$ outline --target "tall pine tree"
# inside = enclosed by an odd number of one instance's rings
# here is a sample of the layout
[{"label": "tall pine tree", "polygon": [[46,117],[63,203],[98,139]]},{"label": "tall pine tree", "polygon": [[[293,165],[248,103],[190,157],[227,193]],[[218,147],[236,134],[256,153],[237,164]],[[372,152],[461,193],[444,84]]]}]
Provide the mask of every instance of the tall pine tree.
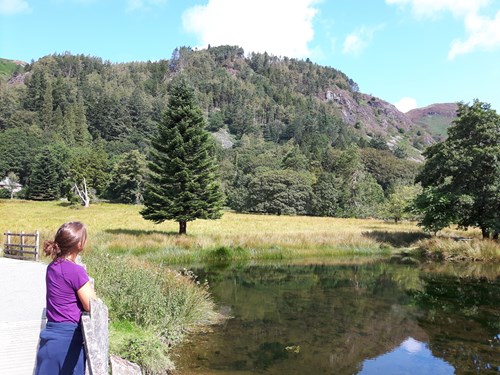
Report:
[{"label": "tall pine tree", "polygon": [[32,173],[29,179],[29,187],[28,194],[30,199],[37,200],[54,200],[59,197],[60,187],[60,183],[58,177],[58,162],[50,148],[46,148],[37,156],[32,169]]},{"label": "tall pine tree", "polygon": [[144,197],[145,208],[140,212],[145,219],[160,223],[166,220],[176,220],[179,224],[179,234],[186,234],[187,222],[197,219],[215,219],[221,217],[222,195],[219,182],[216,175],[216,166],[213,154],[213,144],[210,138],[210,134],[205,130],[205,122],[201,109],[196,105],[194,92],[181,77],[173,82],[169,90],[169,101],[167,110],[158,128],[158,134],[152,143],[153,148],[149,165],[150,173]]}]

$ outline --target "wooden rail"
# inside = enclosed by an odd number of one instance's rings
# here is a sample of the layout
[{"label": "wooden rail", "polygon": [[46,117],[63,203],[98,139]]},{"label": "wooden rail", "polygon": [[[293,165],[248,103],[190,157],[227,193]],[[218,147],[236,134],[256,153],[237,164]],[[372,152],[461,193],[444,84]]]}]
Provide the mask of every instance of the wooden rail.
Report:
[{"label": "wooden rail", "polygon": [[[31,259],[38,260],[39,240],[40,238],[38,230],[34,233],[13,233],[8,231],[4,234],[6,237],[4,247],[4,256],[9,258],[20,259]],[[26,242],[26,238],[33,239],[31,244]],[[16,238],[17,242],[13,242]]]}]

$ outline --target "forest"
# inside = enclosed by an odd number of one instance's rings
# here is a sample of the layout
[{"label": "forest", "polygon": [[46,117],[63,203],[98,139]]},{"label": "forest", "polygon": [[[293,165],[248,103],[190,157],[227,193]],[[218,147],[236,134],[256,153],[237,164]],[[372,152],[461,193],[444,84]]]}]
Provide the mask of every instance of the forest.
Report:
[{"label": "forest", "polygon": [[197,51],[188,47],[177,48],[169,59],[153,62],[112,63],[101,58],[67,53],[50,55],[17,68],[0,82],[0,176],[7,176],[24,186],[16,197],[34,200],[53,200],[66,197],[73,202],[77,199],[73,191],[85,178],[93,199],[135,204],[142,203],[147,164],[151,148],[151,139],[155,136],[168,102],[168,84],[174,77],[181,76],[193,87],[206,121],[206,130],[211,133],[226,207],[239,212],[346,217],[380,217],[398,220],[407,214],[400,209],[419,192],[413,182],[422,164],[421,151],[434,141],[425,129],[400,119],[388,103],[360,92],[357,83],[340,71],[304,60],[255,53],[247,55],[238,46],[220,46]]}]

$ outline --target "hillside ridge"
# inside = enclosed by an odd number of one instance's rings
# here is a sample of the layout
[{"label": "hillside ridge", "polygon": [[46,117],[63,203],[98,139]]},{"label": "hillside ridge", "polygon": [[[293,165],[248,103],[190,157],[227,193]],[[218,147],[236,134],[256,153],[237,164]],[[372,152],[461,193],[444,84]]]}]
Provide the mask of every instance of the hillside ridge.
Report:
[{"label": "hillside ridge", "polygon": [[[246,90],[250,90],[262,99],[252,101],[253,112],[266,111],[260,102],[268,102],[271,106],[285,108],[304,104],[299,102],[314,100],[318,103],[306,104],[314,114],[318,111],[337,118],[347,130],[368,141],[375,137],[383,137],[391,149],[403,141],[407,143],[405,147],[421,149],[435,142],[432,131],[426,124],[416,123],[390,103],[382,99],[360,92],[357,84],[339,70],[305,61],[265,54],[251,54],[246,58],[241,47],[233,46],[222,46],[197,51],[187,47],[176,48],[170,60],[163,60],[156,62],[137,62],[109,64],[113,67],[122,67],[126,69],[134,69],[138,67],[168,65],[168,71],[164,72],[163,82],[167,82],[180,72],[192,76],[192,83],[202,96],[209,97],[217,90],[223,90],[226,85],[238,86],[236,95],[241,97],[238,103],[231,97],[233,93],[229,91],[221,104],[217,99],[204,104],[208,119],[222,109],[223,118],[220,124],[226,126],[229,132],[238,138],[253,126],[245,126],[241,129],[235,129],[232,125],[235,110],[227,114],[227,105],[238,105],[243,108],[249,106]],[[25,68],[25,72],[11,75],[7,80],[10,85],[24,84],[25,79],[34,71],[34,67],[45,65],[52,69],[57,65],[50,60],[89,59],[86,55],[48,55],[30,65],[17,60],[9,60]],[[240,83],[222,82],[220,89],[210,85],[206,82],[217,80],[225,81],[230,79]],[[256,121],[268,124],[270,119],[268,114]],[[260,92],[258,85],[263,84],[274,88]],[[276,119],[286,128],[287,116]],[[282,133],[274,141],[284,141],[288,136]],[[70,67],[68,72],[51,72],[55,75],[72,74]],[[413,154],[417,155],[419,151],[413,150]],[[100,58],[90,58],[101,62]],[[253,124],[254,128],[260,124]]]}]

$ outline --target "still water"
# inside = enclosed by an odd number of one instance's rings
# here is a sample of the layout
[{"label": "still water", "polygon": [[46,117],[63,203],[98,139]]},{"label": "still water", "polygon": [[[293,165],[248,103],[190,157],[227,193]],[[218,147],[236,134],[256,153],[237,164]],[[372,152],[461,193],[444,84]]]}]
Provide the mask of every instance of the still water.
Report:
[{"label": "still water", "polygon": [[283,265],[227,265],[223,267],[206,267],[195,270],[200,279],[209,281],[211,291],[222,313],[232,317],[208,332],[192,336],[190,341],[174,353],[180,374],[288,374],[395,374],[500,374],[500,265],[487,268],[458,268],[437,265],[413,266],[380,262],[359,265],[352,261],[337,265],[321,264]]}]

